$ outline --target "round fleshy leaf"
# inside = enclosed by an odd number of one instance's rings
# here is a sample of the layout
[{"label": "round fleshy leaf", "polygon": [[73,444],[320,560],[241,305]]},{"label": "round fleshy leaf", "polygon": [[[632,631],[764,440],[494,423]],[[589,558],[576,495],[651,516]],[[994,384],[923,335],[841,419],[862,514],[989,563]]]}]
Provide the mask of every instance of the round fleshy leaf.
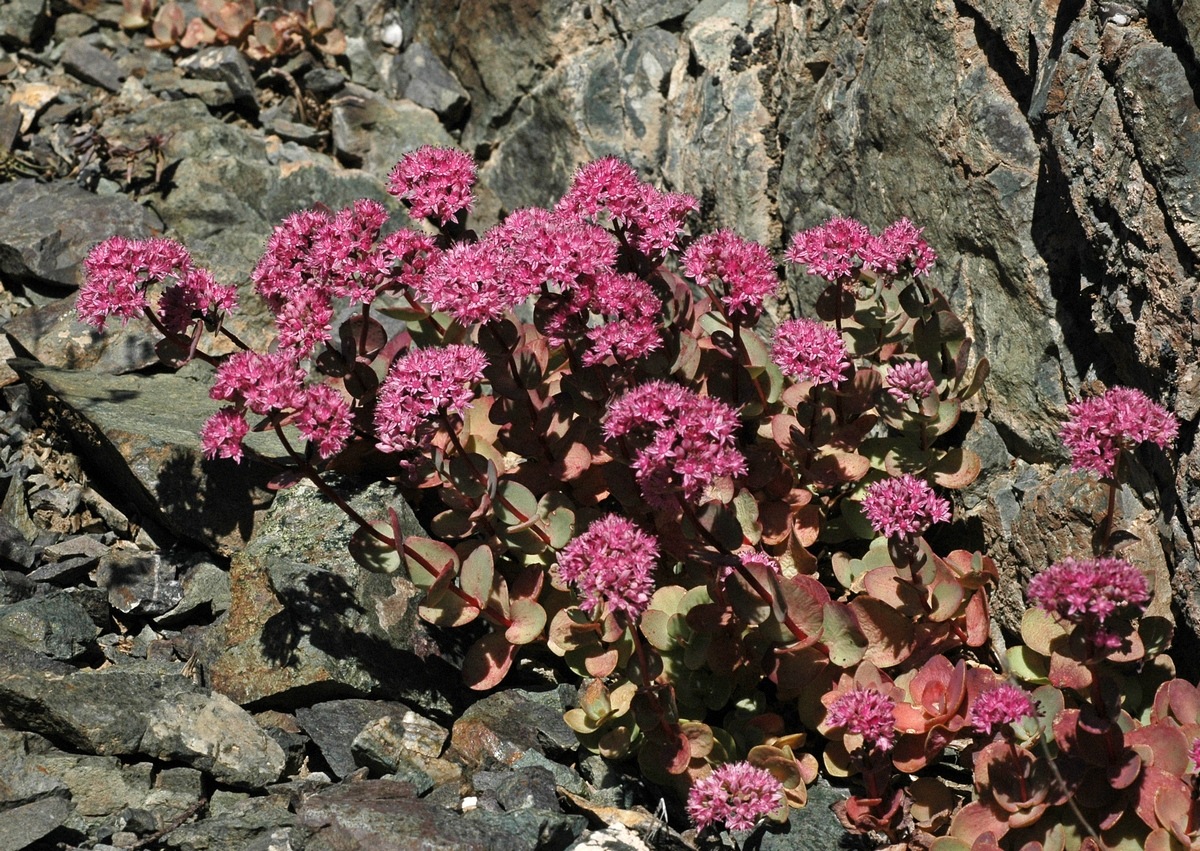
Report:
[{"label": "round fleshy leaf", "polygon": [[494,503],[496,517],[508,526],[519,526],[527,523],[538,516],[538,500],[528,488],[516,481],[505,479],[499,483]]},{"label": "round fleshy leaf", "polygon": [[564,721],[575,732],[582,735],[588,735],[596,732],[603,723],[603,718],[597,719],[588,716],[583,709],[578,707],[568,710],[564,715]]},{"label": "round fleshy leaf", "polygon": [[849,668],[861,661],[866,651],[866,640],[859,630],[852,614],[844,604],[836,601],[829,601],[824,607],[823,645],[829,650],[829,662],[841,668]]},{"label": "round fleshy leaf", "polygon": [[974,482],[981,470],[981,458],[971,450],[959,447],[947,452],[943,457],[930,465],[929,470],[933,475],[936,484],[951,489],[962,489]]},{"label": "round fleshy leaf", "polygon": [[454,593],[442,593],[437,596],[436,602],[432,602],[419,606],[418,613],[422,620],[437,626],[449,628],[460,627],[472,622],[480,615],[480,609],[464,600]]},{"label": "round fleshy leaf", "polygon": [[494,632],[482,637],[471,646],[465,654],[462,669],[465,684],[473,690],[485,690],[493,688],[499,684],[509,671],[519,648],[507,641],[503,634]]},{"label": "round fleshy leaf", "polygon": [[[405,564],[405,560],[397,551],[395,546],[385,544],[365,529],[360,527],[351,537],[348,547],[351,556],[358,565],[373,573],[390,574],[397,572]],[[375,530],[386,536],[391,536],[391,525],[386,521],[379,521],[371,525]]]},{"label": "round fleshy leaf", "polygon": [[404,540],[404,559],[411,581],[420,588],[427,589],[448,570],[456,571],[459,565],[458,557],[452,548],[442,542],[417,536],[410,536]]},{"label": "round fleshy leaf", "polygon": [[491,595],[495,576],[492,553],[489,547],[481,545],[477,547],[463,560],[459,575],[460,586],[465,594],[470,598],[484,605]]},{"label": "round fleshy leaf", "polygon": [[512,622],[505,632],[505,639],[515,645],[529,644],[540,636],[546,624],[547,616],[544,608],[534,600],[526,598],[519,598],[511,601],[509,615]]}]

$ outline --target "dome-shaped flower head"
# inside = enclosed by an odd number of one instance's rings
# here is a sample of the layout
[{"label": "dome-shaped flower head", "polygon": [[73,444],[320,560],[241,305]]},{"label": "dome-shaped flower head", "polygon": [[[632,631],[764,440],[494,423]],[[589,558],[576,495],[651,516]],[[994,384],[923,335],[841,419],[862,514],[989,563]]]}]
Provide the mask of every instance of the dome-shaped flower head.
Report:
[{"label": "dome-shaped flower head", "polygon": [[730,230],[720,230],[700,237],[691,244],[682,256],[682,265],[687,274],[702,286],[714,279],[719,279],[725,284],[721,300],[728,314],[744,314],[754,317],[760,312],[764,298],[777,292],[781,284],[773,261],[765,247],[755,242],[743,239]]},{"label": "dome-shaped flower head", "polygon": [[328,384],[315,384],[307,387],[300,403],[295,422],[298,430],[307,440],[315,442],[321,458],[329,458],[341,451],[352,433],[352,414],[346,398]]},{"label": "dome-shaped flower head", "polygon": [[448,312],[463,325],[492,322],[526,299],[532,292],[530,281],[511,275],[511,259],[500,246],[488,239],[473,243],[457,243],[438,256],[415,287],[419,297],[435,310]]},{"label": "dome-shaped flower head", "polygon": [[443,226],[450,222],[458,222],[458,214],[472,209],[474,201],[472,190],[476,177],[476,166],[472,156],[458,149],[428,146],[423,146],[401,158],[389,174],[387,192],[410,203],[410,215],[415,219],[430,217]]},{"label": "dome-shaped flower head", "polygon": [[744,475],[746,468],[745,458],[737,447],[736,432],[739,425],[737,411],[725,402],[708,397],[702,397],[681,386],[662,381],[652,381],[627,392],[612,403],[604,421],[605,436],[610,440],[628,434],[637,448],[632,466],[643,496],[653,508],[670,508],[678,495],[694,504],[701,500],[705,489],[719,477]]},{"label": "dome-shaped flower head", "polygon": [[991,735],[994,730],[1004,725],[1011,724],[1036,715],[1036,707],[1030,694],[1016,685],[1005,683],[981,693],[974,699],[969,716],[969,723],[985,735]]},{"label": "dome-shaped flower head", "polygon": [[558,574],[562,580],[575,586],[585,607],[597,616],[602,608],[615,615],[620,614],[631,622],[637,619],[648,606],[655,587],[654,573],[659,553],[657,540],[626,518],[611,513],[593,522],[585,532],[568,543],[558,555]]},{"label": "dome-shaped flower head", "polygon": [[678,193],[665,193],[640,180],[630,165],[615,157],[604,157],[580,168],[573,177],[572,184],[555,209],[556,213],[577,218],[596,220],[604,214],[617,227],[625,231],[627,241],[648,256],[658,256],[668,251],[675,250],[687,215],[698,210],[698,202],[691,196]]},{"label": "dome-shaped flower head", "polygon": [[882,750],[889,750],[894,746],[896,733],[895,720],[895,701],[874,688],[855,687],[841,695],[828,706],[826,716],[822,726],[831,729],[843,729],[849,733],[861,736],[865,744],[877,746]]},{"label": "dome-shaped flower head", "polygon": [[783,799],[782,783],[766,769],[756,767],[747,762],[723,764],[694,783],[689,793],[686,806],[690,818],[698,830],[702,831],[719,821],[732,830],[749,830],[763,817],[773,812],[781,806]]},{"label": "dome-shaped flower head", "polygon": [[907,266],[916,278],[928,274],[936,259],[936,254],[921,236],[924,228],[918,228],[906,217],[890,225],[878,236],[870,237],[861,252],[864,268],[894,276]]},{"label": "dome-shaped flower head", "polygon": [[849,367],[848,352],[844,342],[836,329],[819,321],[801,318],[784,321],[777,327],[771,357],[785,375],[799,381],[810,381],[816,384],[837,383],[843,380]]},{"label": "dome-shaped flower head", "polygon": [[1130,449],[1144,441],[1150,441],[1165,449],[1177,436],[1179,424],[1175,416],[1135,388],[1113,387],[1101,395],[1071,403],[1068,407],[1070,415],[1059,434],[1072,456],[1072,467],[1077,470],[1091,470],[1102,476],[1112,475],[1121,449]]},{"label": "dome-shaped flower head", "polygon": [[1033,578],[1026,591],[1030,601],[1040,608],[1074,623],[1090,621],[1101,627],[1111,615],[1122,609],[1140,613],[1150,599],[1149,583],[1141,571],[1122,559],[1108,557],[1079,560],[1068,558],[1056,563]]},{"label": "dome-shaped flower head", "polygon": [[888,537],[911,538],[921,535],[934,523],[950,520],[950,507],[948,501],[938,496],[927,482],[910,474],[905,474],[874,483],[867,488],[862,504],[862,509],[873,528],[878,532]]},{"label": "dome-shaped flower head", "polygon": [[487,362],[483,351],[471,345],[451,345],[443,348],[434,348],[411,351],[395,360],[379,392],[375,415],[377,446],[382,452],[405,452],[423,445],[431,438],[443,416],[463,413],[475,398],[475,387],[482,379]]},{"label": "dome-shaped flower head", "polygon": [[901,405],[911,399],[920,402],[935,392],[936,386],[930,372],[928,363],[922,360],[898,362],[890,365],[886,377],[888,392]]},{"label": "dome-shaped flower head", "polygon": [[208,459],[229,458],[239,463],[243,457],[243,439],[250,429],[243,410],[232,407],[222,407],[206,421],[201,430],[201,445],[204,456]]},{"label": "dome-shaped flower head", "polygon": [[210,394],[213,400],[230,402],[239,407],[244,407],[256,414],[265,415],[295,410],[303,401],[303,387],[307,374],[294,357],[285,351],[263,354],[249,351],[232,354],[218,369]]},{"label": "dome-shaped flower head", "polygon": [[788,261],[806,266],[808,273],[822,277],[832,282],[849,276],[856,270],[856,262],[871,236],[869,229],[861,223],[853,219],[835,216],[823,225],[796,233],[793,237],[785,256]]}]

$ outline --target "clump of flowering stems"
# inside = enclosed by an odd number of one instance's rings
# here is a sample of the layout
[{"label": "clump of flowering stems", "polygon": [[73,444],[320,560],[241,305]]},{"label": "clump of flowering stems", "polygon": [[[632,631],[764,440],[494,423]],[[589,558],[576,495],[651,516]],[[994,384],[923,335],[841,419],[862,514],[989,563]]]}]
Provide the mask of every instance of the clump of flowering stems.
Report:
[{"label": "clump of flowering stems", "polygon": [[[695,198],[649,185],[618,158],[584,165],[555,207],[518,209],[478,235],[468,225],[476,165],[463,152],[425,147],[396,164],[387,187],[420,223],[400,228],[375,201],[296,212],[275,229],[251,279],[274,316],[276,339],[267,351],[252,351],[224,328],[235,297],[171,241],[106,240],[90,255],[78,313],[93,324],[145,315],[166,335],[171,363],[198,357],[215,365],[215,412],[201,433],[211,464],[243,460],[248,432],[274,431],[291,459],[277,485],[307,477],[360,525],[350,550],[364,568],[408,578],[422,592],[421,617],[440,626],[486,625],[464,656],[463,679],[476,690],[497,687],[520,653],[544,653],[581,684],[578,704],[564,715],[585,748],[613,759],[634,758],[645,778],[674,789],[700,834],[781,824],[821,771],[850,783],[853,794],[834,809],[847,830],[887,843],[952,851],[1006,847],[1074,848],[1132,837],[1152,848],[1178,847],[1196,833],[1194,745],[1200,738],[1200,690],[1170,675],[1170,624],[1140,566],[1111,553],[1063,554],[1031,583],[1020,643],[1003,652],[994,641],[987,592],[999,571],[985,554],[934,547],[957,513],[951,500],[979,474],[980,459],[955,440],[965,405],[988,373],[944,296],[930,284],[935,258],[920,229],[904,218],[877,232],[844,216],[792,235],[782,268],[827,282],[812,311],[761,333],[760,320],[783,281],[770,250],[729,230],[694,234]],[[1174,418],[1136,391],[1116,391],[1074,406],[1062,435],[1078,466],[1117,482],[1121,454],[1143,440],[1167,446],[1178,430]],[[393,510],[361,517],[326,480],[328,473],[368,470],[395,483],[416,507],[427,534],[402,535]],[[967,801],[946,780],[947,754],[973,773]],[[217,357],[201,345],[207,335],[224,334],[239,351]]]}]

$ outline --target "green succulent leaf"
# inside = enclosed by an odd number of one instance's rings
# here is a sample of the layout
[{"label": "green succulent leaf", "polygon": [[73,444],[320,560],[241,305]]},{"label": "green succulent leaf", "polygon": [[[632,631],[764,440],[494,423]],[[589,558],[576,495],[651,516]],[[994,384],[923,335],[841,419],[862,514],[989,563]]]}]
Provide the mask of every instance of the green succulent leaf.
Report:
[{"label": "green succulent leaf", "polygon": [[527,598],[519,598],[511,601],[508,615],[512,622],[505,632],[505,639],[516,645],[524,645],[536,640],[542,633],[547,621],[547,615],[545,609],[534,600]]},{"label": "green succulent leaf", "polygon": [[[391,574],[399,570],[405,561],[394,545],[386,544],[366,529],[360,527],[352,535],[348,545],[348,549],[353,560],[366,570],[374,573]],[[372,528],[381,534],[392,538],[391,524],[387,521],[378,521],[372,524]]]}]

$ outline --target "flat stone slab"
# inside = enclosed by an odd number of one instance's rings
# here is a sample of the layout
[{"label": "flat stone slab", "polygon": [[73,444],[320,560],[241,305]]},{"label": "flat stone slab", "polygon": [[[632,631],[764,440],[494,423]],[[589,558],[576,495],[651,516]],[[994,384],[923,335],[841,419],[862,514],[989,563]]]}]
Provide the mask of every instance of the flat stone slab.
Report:
[{"label": "flat stone slab", "polygon": [[282,452],[273,434],[247,435],[248,458],[240,465],[226,459],[206,460],[201,452],[200,429],[205,421],[220,405],[209,398],[207,382],[172,374],[118,376],[48,367],[30,361],[16,360],[11,363],[31,389],[38,402],[68,420],[77,451],[94,464],[143,512],[174,534],[202,544],[227,558],[244,547],[272,497],[265,484],[279,469],[259,459],[282,461]]}]

